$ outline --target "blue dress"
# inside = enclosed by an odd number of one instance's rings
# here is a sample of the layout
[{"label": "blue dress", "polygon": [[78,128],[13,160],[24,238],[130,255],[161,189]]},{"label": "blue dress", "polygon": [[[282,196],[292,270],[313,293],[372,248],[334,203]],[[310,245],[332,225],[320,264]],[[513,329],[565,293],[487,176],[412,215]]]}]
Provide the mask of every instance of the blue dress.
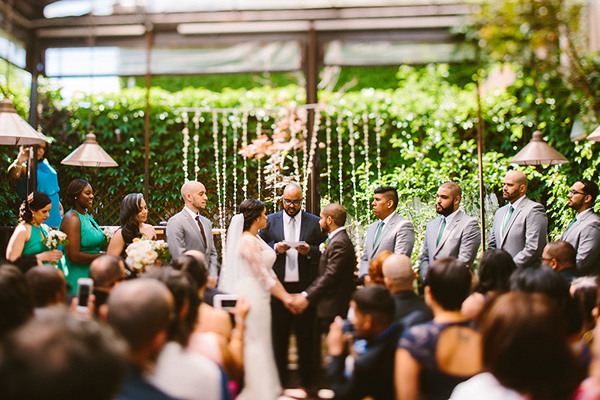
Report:
[{"label": "blue dress", "polygon": [[[59,227],[62,218],[60,214],[59,195],[59,189],[57,174],[54,168],[45,160],[38,162],[37,175],[37,190],[46,194],[50,197],[52,203],[52,207],[48,218],[45,222],[46,225],[55,228]],[[21,199],[26,199],[26,179],[24,178],[17,182],[17,191]]]}]

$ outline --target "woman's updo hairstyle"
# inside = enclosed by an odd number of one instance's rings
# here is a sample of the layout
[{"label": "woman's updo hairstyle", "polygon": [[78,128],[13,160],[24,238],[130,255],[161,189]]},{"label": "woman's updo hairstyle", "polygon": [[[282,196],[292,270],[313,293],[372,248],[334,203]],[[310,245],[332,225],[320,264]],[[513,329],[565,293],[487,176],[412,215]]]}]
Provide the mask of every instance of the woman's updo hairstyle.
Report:
[{"label": "woman's updo hairstyle", "polygon": [[49,204],[51,204],[51,200],[48,195],[42,192],[35,191],[31,193],[22,203],[20,207],[19,216],[19,220],[24,222],[31,223],[33,218],[33,212],[37,211],[45,207]]},{"label": "woman's updo hairstyle", "polygon": [[64,199],[68,206],[72,208],[74,207],[76,202],[76,198],[80,195],[86,186],[91,186],[87,181],[80,179],[76,179],[71,181],[67,188],[66,195]]},{"label": "woman's updo hairstyle", "polygon": [[243,230],[246,231],[250,228],[252,224],[262,213],[265,208],[264,202],[254,199],[245,199],[240,205],[239,211],[243,214],[244,218],[244,223]]},{"label": "woman's updo hairstyle", "polygon": [[126,245],[132,243],[133,239],[141,237],[140,233],[138,215],[142,211],[141,202],[144,196],[140,193],[130,193],[123,199],[120,214],[120,222],[122,231],[122,235]]}]

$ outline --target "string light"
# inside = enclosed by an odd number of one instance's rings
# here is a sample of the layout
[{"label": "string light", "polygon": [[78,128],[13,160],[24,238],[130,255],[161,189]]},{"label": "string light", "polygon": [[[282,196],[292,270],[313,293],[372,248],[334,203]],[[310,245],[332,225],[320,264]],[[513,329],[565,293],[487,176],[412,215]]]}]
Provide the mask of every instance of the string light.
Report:
[{"label": "string light", "polygon": [[[242,119],[242,147],[245,148],[248,144],[248,111],[244,111]],[[247,157],[243,157],[243,193],[244,199],[247,199],[247,189],[248,185],[247,172]]]},{"label": "string light", "polygon": [[343,205],[343,175],[342,177],[343,169],[343,157],[342,134],[342,124],[343,122],[342,109],[338,114],[336,130],[338,134],[338,155],[339,167],[338,171],[339,195],[339,203]]},{"label": "string light", "polygon": [[329,113],[326,113],[326,160],[327,166],[326,164],[327,174],[327,190],[328,200],[331,201],[331,172],[332,174],[331,165],[331,117]]},{"label": "string light", "polygon": [[233,172],[234,170],[233,177],[233,204],[235,208],[237,205],[237,162],[238,140],[238,135],[239,119],[237,114],[238,112],[237,109],[234,113],[234,123],[232,124],[233,128]]},{"label": "string light", "polygon": [[365,160],[365,179],[366,187],[368,190],[370,183],[370,175],[369,144],[369,135],[368,116],[366,110],[362,116],[363,126],[364,138]]},{"label": "string light", "polygon": [[188,116],[187,112],[183,112],[183,121],[184,125],[183,132],[183,150],[182,148],[183,156],[183,162],[184,182],[188,182],[188,157],[189,137]]},{"label": "string light", "polygon": [[[261,189],[262,173],[261,160],[262,159],[258,158],[258,172],[257,170],[258,176],[258,200],[261,200]],[[261,113],[257,113],[257,129],[256,127],[257,138],[260,138],[262,134],[262,118],[260,114]]]},{"label": "string light", "polygon": [[383,122],[383,120],[380,115],[377,115],[376,121],[376,125],[375,129],[376,135],[377,158],[377,160],[378,180],[381,181],[382,177],[381,168],[381,130]]},{"label": "string light", "polygon": [[195,175],[195,180],[197,181],[198,180],[199,170],[199,133],[200,125],[199,127],[200,112],[198,111],[197,110],[193,118],[193,121],[195,125],[194,144],[194,161],[195,165],[194,169]]}]

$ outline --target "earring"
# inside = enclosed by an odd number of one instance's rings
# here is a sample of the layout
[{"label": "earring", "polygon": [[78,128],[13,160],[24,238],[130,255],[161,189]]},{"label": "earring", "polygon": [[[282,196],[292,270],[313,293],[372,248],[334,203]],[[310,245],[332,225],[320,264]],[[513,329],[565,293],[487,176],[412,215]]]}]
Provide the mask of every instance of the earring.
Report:
[{"label": "earring", "polygon": [[79,198],[77,197],[73,198],[76,200]]}]

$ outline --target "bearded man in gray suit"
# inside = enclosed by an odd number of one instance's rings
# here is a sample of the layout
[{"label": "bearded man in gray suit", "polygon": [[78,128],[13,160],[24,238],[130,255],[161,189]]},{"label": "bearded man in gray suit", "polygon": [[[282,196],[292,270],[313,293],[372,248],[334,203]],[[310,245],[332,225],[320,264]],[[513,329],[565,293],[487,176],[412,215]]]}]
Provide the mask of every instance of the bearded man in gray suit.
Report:
[{"label": "bearded man in gray suit", "polygon": [[446,182],[439,187],[436,197],[436,211],[440,216],[429,223],[426,229],[422,253],[420,257],[420,273],[423,279],[431,262],[438,258],[453,257],[471,266],[476,257],[481,241],[481,234],[477,220],[465,214],[459,209],[461,198],[461,188],[455,182]]},{"label": "bearded man in gray suit", "polygon": [[410,257],[414,246],[415,236],[413,224],[409,221],[399,216],[395,211],[398,204],[398,196],[396,188],[389,186],[383,186],[375,189],[372,205],[374,213],[380,220],[373,223],[367,228],[367,233],[361,260],[358,277],[368,281],[369,262],[384,250],[388,250],[396,254],[403,254]]},{"label": "bearded man in gray suit", "polygon": [[560,240],[569,242],[576,249],[576,266],[580,273],[586,275],[600,275],[600,218],[593,210],[594,204],[599,192],[597,184],[587,179],[581,179],[574,184],[568,196],[568,206],[576,211],[576,215],[561,236]]},{"label": "bearded man in gray suit", "polygon": [[205,209],[207,198],[205,186],[201,183],[194,181],[190,181],[181,186],[181,192],[185,205],[182,211],[171,217],[168,221],[166,233],[168,246],[173,260],[177,259],[181,255],[188,250],[198,250],[205,255],[207,262],[210,277],[218,277],[218,266],[217,253],[214,244],[212,229],[212,224],[210,220],[200,215],[199,211]]},{"label": "bearded man in gray suit", "polygon": [[509,171],[503,180],[503,198],[509,202],[496,211],[488,245],[489,249],[497,248],[506,250],[512,256],[517,267],[524,267],[539,264],[546,241],[548,220],[543,206],[527,198],[526,194],[528,182],[526,177],[521,171]]}]

